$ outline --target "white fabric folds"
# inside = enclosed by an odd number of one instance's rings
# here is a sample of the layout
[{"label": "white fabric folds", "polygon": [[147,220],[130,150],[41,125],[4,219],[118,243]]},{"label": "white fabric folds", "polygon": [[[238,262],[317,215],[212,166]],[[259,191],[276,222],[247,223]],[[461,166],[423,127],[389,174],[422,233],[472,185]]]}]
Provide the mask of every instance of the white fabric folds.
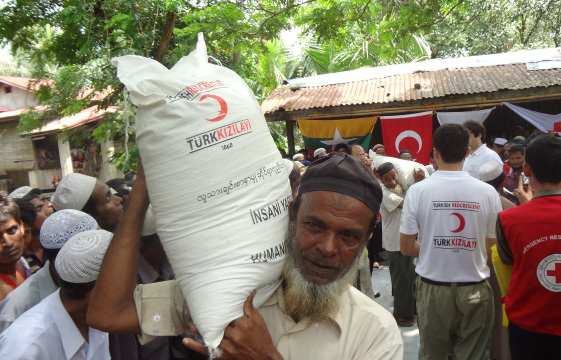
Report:
[{"label": "white fabric folds", "polygon": [[440,125],[447,123],[453,123],[461,125],[466,121],[470,120],[474,120],[480,123],[482,123],[486,120],[489,115],[495,108],[494,106],[493,108],[481,110],[462,112],[437,112],[437,117]]}]

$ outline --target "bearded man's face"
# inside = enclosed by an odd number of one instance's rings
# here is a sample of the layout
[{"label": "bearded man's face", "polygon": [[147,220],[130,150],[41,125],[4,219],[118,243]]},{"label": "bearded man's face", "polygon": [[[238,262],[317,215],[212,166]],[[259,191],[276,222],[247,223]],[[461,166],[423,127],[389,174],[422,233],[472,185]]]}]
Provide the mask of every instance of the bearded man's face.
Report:
[{"label": "bearded man's face", "polygon": [[371,225],[375,218],[373,212],[362,202],[352,197],[335,192],[323,191],[316,191],[301,195],[301,202],[296,214],[291,217],[291,224],[287,242],[289,252],[284,270],[286,285],[285,296],[287,313],[299,318],[307,317],[315,321],[323,320],[336,312],[339,306],[340,295],[355,278],[358,261],[371,230]]}]

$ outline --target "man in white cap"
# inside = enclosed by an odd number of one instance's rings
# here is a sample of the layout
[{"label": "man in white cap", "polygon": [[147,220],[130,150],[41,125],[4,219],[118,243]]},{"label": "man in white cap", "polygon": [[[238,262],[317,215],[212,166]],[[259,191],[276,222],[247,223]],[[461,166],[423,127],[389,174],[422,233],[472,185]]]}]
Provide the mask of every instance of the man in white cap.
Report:
[{"label": "man in white cap", "polygon": [[319,148],[315,150],[313,156],[313,160],[316,161],[324,157],[328,156],[327,152],[325,148]]},{"label": "man in white cap", "polygon": [[78,210],[66,209],[57,212],[45,220],[41,229],[40,239],[43,250],[44,258],[46,259],[45,266],[36,272],[36,273],[8,295],[0,304],[0,333],[10,326],[19,316],[37,304],[46,297],[54,292],[58,289],[58,275],[54,266],[54,262],[61,248],[70,238],[78,233],[85,231],[98,229],[98,224],[91,216]]},{"label": "man in white cap", "polygon": [[511,207],[516,206],[515,204],[506,198],[503,194],[503,186],[506,175],[504,171],[502,166],[495,162],[491,161],[484,164],[479,168],[478,172],[481,180],[489,184],[495,188],[498,192],[501,203],[502,209],[504,210]]},{"label": "man in white cap", "polygon": [[56,210],[71,209],[80,210],[92,216],[97,222],[101,228],[111,232],[115,230],[119,222],[123,212],[122,199],[111,192],[109,186],[93,177],[77,173],[72,173],[63,177],[52,199],[53,206]]},{"label": "man in white cap", "polygon": [[507,142],[507,140],[503,138],[498,137],[494,139],[493,150],[499,155],[502,160],[504,156],[504,146]]},{"label": "man in white cap", "polygon": [[55,262],[55,266],[61,280],[61,288],[18,318],[5,332],[0,335],[0,358],[5,359],[90,359],[95,360],[110,359],[107,334],[89,327],[86,323],[86,315],[89,304],[89,295],[97,279],[102,261],[113,235],[105,230],[91,230],[74,235],[61,249]]}]

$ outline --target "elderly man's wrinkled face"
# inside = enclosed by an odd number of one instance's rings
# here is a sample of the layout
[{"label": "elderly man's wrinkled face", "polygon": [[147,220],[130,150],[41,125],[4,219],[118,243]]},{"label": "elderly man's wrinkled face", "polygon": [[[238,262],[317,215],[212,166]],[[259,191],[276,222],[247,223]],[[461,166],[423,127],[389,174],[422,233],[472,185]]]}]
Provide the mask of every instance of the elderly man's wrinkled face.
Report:
[{"label": "elderly man's wrinkled face", "polygon": [[286,310],[296,321],[306,317],[312,321],[322,321],[334,315],[340,306],[340,296],[355,279],[361,254],[371,230],[370,226],[375,214],[363,203],[349,196],[329,191],[317,191],[303,194],[297,214],[291,214],[291,224],[287,239],[288,254],[283,272],[286,284],[285,293],[285,302]]},{"label": "elderly man's wrinkled face", "polygon": [[306,280],[318,284],[329,284],[342,276],[348,271],[366,243],[370,225],[374,215],[370,209],[362,202],[352,197],[338,193],[327,191],[316,191],[304,194],[294,222],[294,247],[297,266]]}]

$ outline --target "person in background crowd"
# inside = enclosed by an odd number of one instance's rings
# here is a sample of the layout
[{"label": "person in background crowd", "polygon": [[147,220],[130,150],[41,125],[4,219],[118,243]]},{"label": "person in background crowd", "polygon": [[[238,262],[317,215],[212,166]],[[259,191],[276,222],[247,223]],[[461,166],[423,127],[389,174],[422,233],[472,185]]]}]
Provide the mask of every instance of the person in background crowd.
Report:
[{"label": "person in background crowd", "polygon": [[77,210],[68,209],[56,212],[43,223],[40,234],[40,240],[46,262],[44,267],[40,269],[32,276],[16,289],[8,294],[4,301],[0,302],[0,333],[10,326],[19,316],[37,304],[49,295],[56,291],[59,286],[59,279],[55,266],[55,261],[60,249],[70,238],[80,232],[91,230],[98,230],[98,223],[89,215]]},{"label": "person in background crowd", "polygon": [[[525,161],[525,147],[522,145],[513,145],[509,151],[509,164],[510,170],[507,176],[505,186],[508,191],[513,192],[517,189],[520,178],[522,178],[523,184],[527,184],[528,180],[523,173],[523,165]],[[519,203],[516,199],[516,204],[520,204]]]},{"label": "person in background crowd", "polygon": [[[487,257],[495,237],[494,227],[497,215],[501,208],[495,188],[475,179],[462,170],[464,159],[471,153],[468,144],[475,136],[458,124],[449,123],[439,127],[434,134],[435,159],[440,169],[427,179],[410,187],[404,201],[400,231],[400,246],[402,254],[420,258],[416,268],[417,278],[415,283],[420,341],[419,359],[447,359],[450,351],[454,359],[484,360],[489,358],[488,349],[494,318],[493,293],[488,281],[490,271],[487,265]],[[480,139],[483,134],[478,134],[475,138]]]},{"label": "person in background crowd", "polygon": [[501,204],[501,208],[504,210],[511,207],[516,206],[513,202],[507,199],[503,194],[503,186],[506,176],[501,166],[495,162],[491,161],[482,165],[479,170],[480,180],[494,187],[498,193]]},{"label": "person in background crowd", "polygon": [[305,156],[303,155],[304,154],[298,153],[293,156],[293,161],[297,161],[301,162],[305,160]]},{"label": "person in background crowd", "polygon": [[381,144],[376,144],[372,149],[373,152],[377,155],[382,156],[386,156],[386,151],[385,147]]},{"label": "person in background crowd", "polygon": [[86,322],[86,315],[90,300],[90,293],[99,274],[99,268],[111,240],[112,234],[103,230],[91,230],[74,235],[62,248],[57,257],[55,266],[60,278],[61,288],[22,315],[4,332],[0,336],[0,359],[82,359],[103,360],[110,359],[107,334],[89,327]]},{"label": "person in background crowd", "polygon": [[53,177],[53,178],[51,183],[53,188],[56,190],[57,187],[60,182],[60,180],[61,180],[59,175],[57,174],[56,173]]},{"label": "person in background crowd", "polygon": [[313,156],[314,161],[316,161],[324,157],[328,156],[328,154],[325,148],[319,148],[315,150]]},{"label": "person in background crowd", "polygon": [[524,171],[535,191],[534,197],[528,202],[522,205],[508,209],[500,213],[497,223],[497,251],[503,263],[512,266],[512,275],[507,295],[505,299],[506,313],[509,319],[510,348],[513,359],[532,359],[549,360],[558,359],[561,352],[561,328],[559,324],[561,317],[561,307],[556,305],[561,303],[561,226],[561,143],[561,139],[548,135],[541,135],[529,143],[525,156]]},{"label": "person in background crowd", "polygon": [[485,137],[485,128],[480,122],[469,120],[462,125],[469,132],[469,142],[470,154],[463,163],[463,171],[466,171],[471,176],[479,180],[478,168],[483,164],[490,161],[496,161],[502,166],[503,163],[498,154],[484,145]]},{"label": "person in background crowd", "polygon": [[411,151],[407,150],[401,150],[399,153],[398,158],[403,160],[412,161],[413,161],[412,155]]},{"label": "person in background crowd", "polygon": [[430,161],[429,165],[426,166],[427,171],[429,174],[430,175],[436,171],[438,170],[438,165],[435,160],[434,157],[434,148],[430,151],[429,155]]},{"label": "person in background crowd", "polygon": [[[32,237],[32,229],[37,217],[37,213],[34,206],[31,203],[20,198],[21,199],[14,199],[19,209],[20,213],[20,218],[23,224],[24,228],[24,234],[23,238],[24,246],[24,252],[21,261],[24,261],[25,273],[25,279],[29,278],[31,274],[36,272],[41,268],[35,264],[33,256],[29,256],[29,251],[28,247],[31,241]],[[34,264],[34,268],[30,268],[29,263]]]},{"label": "person in background crowd", "polygon": [[23,253],[24,245],[23,241],[24,231],[24,227],[20,217],[19,209],[13,199],[7,197],[5,193],[0,192],[0,301],[4,299],[8,294],[26,280],[22,274],[24,270],[23,266],[19,260]]},{"label": "person in background crowd", "polygon": [[498,154],[501,159],[503,159],[504,153],[504,147],[507,142],[507,140],[503,138],[495,138],[494,141],[493,146],[493,150]]},{"label": "person in background crowd", "polygon": [[287,171],[289,175],[289,180],[291,188],[292,197],[295,198],[297,195],[298,189],[300,182],[300,176],[301,178],[300,170],[299,166],[294,162],[290,160],[286,159],[283,159],[284,164]]},{"label": "person in background crowd", "polygon": [[340,144],[335,145],[334,152],[345,152],[343,153],[351,154],[350,148],[348,144],[344,143],[340,143]]}]

